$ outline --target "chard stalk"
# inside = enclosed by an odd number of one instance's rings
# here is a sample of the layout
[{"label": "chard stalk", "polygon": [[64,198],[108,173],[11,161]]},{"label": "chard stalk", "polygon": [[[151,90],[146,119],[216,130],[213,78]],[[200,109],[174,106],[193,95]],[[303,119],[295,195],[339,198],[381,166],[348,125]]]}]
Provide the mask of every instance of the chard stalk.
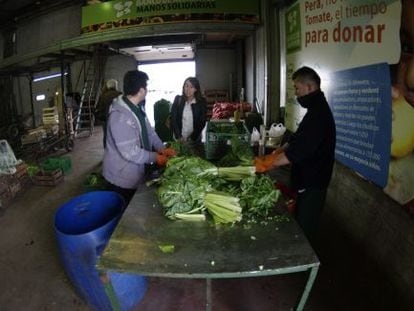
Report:
[{"label": "chard stalk", "polygon": [[177,213],[173,215],[174,219],[178,219],[188,221],[205,221],[206,219],[205,215],[203,214],[193,214],[181,213]]},{"label": "chard stalk", "polygon": [[212,207],[209,211],[213,216],[214,219],[219,218],[221,223],[225,223],[234,222],[240,221],[242,218],[241,214],[239,214],[232,212],[228,210]]},{"label": "chard stalk", "polygon": [[205,203],[208,208],[210,207],[228,210],[236,213],[240,213],[242,212],[242,208],[238,205],[230,204],[226,202],[216,202],[206,201]]},{"label": "chard stalk", "polygon": [[237,166],[233,167],[222,167],[218,168],[218,175],[223,178],[227,180],[234,181],[238,181],[244,178],[255,175],[255,167],[253,166]]},{"label": "chard stalk", "polygon": [[219,171],[217,167],[211,167],[213,168],[208,168],[201,172],[196,175],[200,177],[206,175],[210,175],[217,176],[219,173]]}]

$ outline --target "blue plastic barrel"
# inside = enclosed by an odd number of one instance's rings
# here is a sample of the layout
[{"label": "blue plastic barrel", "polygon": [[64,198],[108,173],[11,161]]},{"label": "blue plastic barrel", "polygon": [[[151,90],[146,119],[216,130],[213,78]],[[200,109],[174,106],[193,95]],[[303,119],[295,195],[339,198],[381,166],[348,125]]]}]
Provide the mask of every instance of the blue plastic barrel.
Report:
[{"label": "blue plastic barrel", "polygon": [[[80,295],[90,307],[96,310],[112,310],[110,302],[95,266],[98,258],[101,254],[122,214],[125,204],[123,199],[119,194],[109,191],[93,191],[74,198],[60,207],[55,214],[55,228],[60,256],[67,274],[72,283]],[[131,274],[110,272],[109,276],[120,306],[121,310],[129,310],[136,306],[143,297],[147,288],[147,281],[144,276]]]}]

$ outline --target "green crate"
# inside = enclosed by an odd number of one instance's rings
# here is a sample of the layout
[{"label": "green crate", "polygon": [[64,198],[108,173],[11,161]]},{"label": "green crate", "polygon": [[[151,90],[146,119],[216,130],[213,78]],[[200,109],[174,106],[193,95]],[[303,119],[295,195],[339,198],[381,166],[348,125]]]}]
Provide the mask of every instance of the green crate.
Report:
[{"label": "green crate", "polygon": [[70,173],[72,169],[72,165],[71,158],[68,156],[63,156],[59,157],[50,157],[43,161],[40,166],[41,166],[42,170],[47,171],[53,171],[57,169],[61,169],[62,170],[64,174],[66,174]]},{"label": "green crate", "polygon": [[244,123],[245,122],[233,122],[221,120],[219,121],[209,121],[207,124],[207,132],[206,136],[205,153],[206,159],[210,160],[214,160],[219,159],[227,153],[230,148],[231,139],[237,137],[241,140],[250,143],[250,134]]}]

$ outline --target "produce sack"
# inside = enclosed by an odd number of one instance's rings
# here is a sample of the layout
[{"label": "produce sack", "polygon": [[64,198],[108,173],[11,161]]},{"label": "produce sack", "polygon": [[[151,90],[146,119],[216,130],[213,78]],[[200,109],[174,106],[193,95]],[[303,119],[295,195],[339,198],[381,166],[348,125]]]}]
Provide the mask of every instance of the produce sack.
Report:
[{"label": "produce sack", "polygon": [[260,133],[255,126],[252,131],[251,138],[251,144],[254,144],[259,142],[260,138]]},{"label": "produce sack", "polygon": [[269,131],[269,137],[279,137],[283,135],[285,133],[286,129],[282,123],[276,124],[277,123],[273,123],[270,128]]},{"label": "produce sack", "polygon": [[17,165],[22,162],[21,160],[17,160],[12,149],[8,143],[7,140],[0,140],[0,174],[14,174],[16,171],[16,165]]}]

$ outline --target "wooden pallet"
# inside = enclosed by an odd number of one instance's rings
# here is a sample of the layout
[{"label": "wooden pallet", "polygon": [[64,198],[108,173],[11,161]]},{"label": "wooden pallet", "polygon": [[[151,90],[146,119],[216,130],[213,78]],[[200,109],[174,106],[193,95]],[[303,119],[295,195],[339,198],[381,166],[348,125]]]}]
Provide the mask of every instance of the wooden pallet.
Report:
[{"label": "wooden pallet", "polygon": [[35,185],[46,186],[54,186],[58,184],[64,180],[64,176],[62,170],[58,169],[57,170],[51,171],[45,172],[47,171],[40,171],[35,175],[32,178],[32,180]]},{"label": "wooden pallet", "polygon": [[14,174],[6,175],[0,175],[0,201],[2,208],[7,208],[18,194],[27,188],[31,183],[30,179],[27,172],[27,164],[24,162],[22,162],[16,166],[16,171]]},{"label": "wooden pallet", "polygon": [[7,189],[8,190],[1,193],[0,194],[0,206],[3,210],[4,209],[8,208],[13,199],[11,194],[9,190]]},{"label": "wooden pallet", "polygon": [[7,175],[0,175],[0,194],[6,191],[8,191],[8,187],[9,181],[7,177]]},{"label": "wooden pallet", "polygon": [[18,179],[24,178],[28,173],[27,174],[27,169],[28,165],[24,162],[22,162],[16,166],[16,172],[12,175]]}]

